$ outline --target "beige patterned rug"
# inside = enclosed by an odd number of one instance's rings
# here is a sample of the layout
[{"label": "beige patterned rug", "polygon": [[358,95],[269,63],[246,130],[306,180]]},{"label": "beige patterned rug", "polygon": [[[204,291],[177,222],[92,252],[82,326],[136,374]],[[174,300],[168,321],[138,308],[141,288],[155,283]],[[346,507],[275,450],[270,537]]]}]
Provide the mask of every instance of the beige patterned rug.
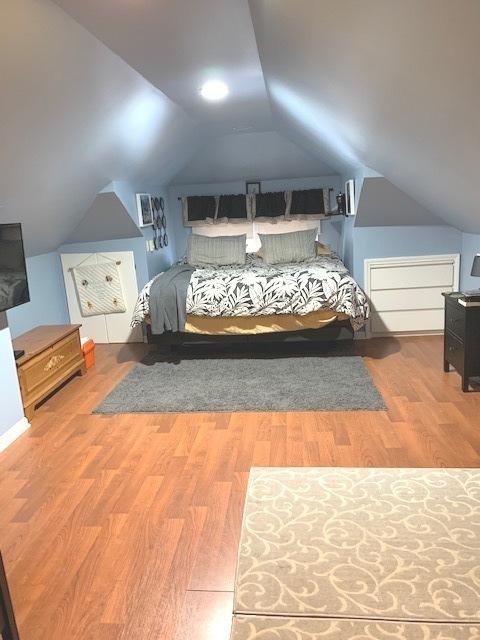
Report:
[{"label": "beige patterned rug", "polygon": [[257,468],[251,470],[242,528],[235,589],[233,640],[303,640],[353,638],[442,640],[447,638],[480,639],[480,471],[472,469],[370,469],[314,468]]},{"label": "beige patterned rug", "polygon": [[359,620],[337,619],[268,617],[235,615],[231,640],[478,640],[480,636],[479,628],[468,624],[452,623],[387,622]]}]

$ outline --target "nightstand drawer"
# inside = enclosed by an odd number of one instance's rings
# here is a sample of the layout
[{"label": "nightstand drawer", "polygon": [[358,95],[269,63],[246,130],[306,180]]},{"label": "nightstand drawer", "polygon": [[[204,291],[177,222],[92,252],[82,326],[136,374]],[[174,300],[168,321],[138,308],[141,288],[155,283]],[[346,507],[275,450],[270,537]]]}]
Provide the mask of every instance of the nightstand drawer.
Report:
[{"label": "nightstand drawer", "polygon": [[459,303],[448,303],[446,310],[446,324],[445,329],[456,335],[458,339],[460,339],[463,343],[465,336],[465,309],[460,307]]},{"label": "nightstand drawer", "polygon": [[456,335],[447,330],[445,333],[445,351],[444,356],[447,361],[457,369],[457,371],[462,372],[464,367],[464,345],[462,341],[458,339]]}]

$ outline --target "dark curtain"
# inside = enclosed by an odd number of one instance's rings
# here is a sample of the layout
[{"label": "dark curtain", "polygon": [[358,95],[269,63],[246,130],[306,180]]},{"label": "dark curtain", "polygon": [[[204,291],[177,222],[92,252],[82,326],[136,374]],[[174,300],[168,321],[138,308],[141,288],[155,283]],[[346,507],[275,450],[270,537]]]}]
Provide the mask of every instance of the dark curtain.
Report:
[{"label": "dark curtain", "polygon": [[292,197],[290,211],[290,215],[315,215],[328,213],[325,210],[324,193],[324,189],[307,189],[309,190],[292,191]]},{"label": "dark curtain", "polygon": [[241,194],[242,195],[220,195],[219,200],[217,219],[227,218],[228,220],[239,219],[247,220],[247,199],[245,195]]},{"label": "dark curtain", "polygon": [[284,192],[268,192],[255,195],[255,218],[273,218],[285,215],[286,207]]},{"label": "dark curtain", "polygon": [[214,196],[191,196],[187,198],[187,218],[188,222],[199,222],[208,219],[214,219],[216,210],[216,201]]}]

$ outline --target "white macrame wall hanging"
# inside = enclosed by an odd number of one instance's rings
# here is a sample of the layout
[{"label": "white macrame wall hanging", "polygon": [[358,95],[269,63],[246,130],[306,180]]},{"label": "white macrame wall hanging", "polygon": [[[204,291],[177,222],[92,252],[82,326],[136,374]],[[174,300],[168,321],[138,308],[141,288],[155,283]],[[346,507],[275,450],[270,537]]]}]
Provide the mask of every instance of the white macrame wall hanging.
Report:
[{"label": "white macrame wall hanging", "polygon": [[126,313],[126,308],[120,273],[116,261],[110,261],[94,264],[74,267],[72,270],[81,310],[82,317],[115,313]]}]

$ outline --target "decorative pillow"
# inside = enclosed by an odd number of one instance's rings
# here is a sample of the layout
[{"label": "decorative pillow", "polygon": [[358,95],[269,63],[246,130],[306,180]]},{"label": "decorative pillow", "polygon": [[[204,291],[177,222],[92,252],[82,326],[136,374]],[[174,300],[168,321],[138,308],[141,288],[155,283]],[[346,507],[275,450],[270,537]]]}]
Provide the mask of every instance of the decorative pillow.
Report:
[{"label": "decorative pillow", "polygon": [[332,255],[332,251],[330,247],[329,246],[317,241],[316,244],[316,255],[319,256],[328,256]]},{"label": "decorative pillow", "polygon": [[259,234],[262,246],[262,255],[263,259],[266,264],[274,264],[296,262],[300,262],[312,258],[316,256],[316,248],[315,241],[317,234],[317,229],[309,229],[309,230],[278,234]]},{"label": "decorative pillow", "polygon": [[[332,256],[332,251],[330,247],[318,241],[317,240],[315,244],[316,248],[316,256]],[[261,247],[258,251],[254,252],[257,257],[263,258],[263,252]],[[247,241],[247,253],[248,251],[248,239]]]},{"label": "decorative pillow", "polygon": [[196,234],[192,234],[188,237],[187,252],[187,262],[193,266],[201,266],[216,265],[220,266],[229,265],[241,265],[245,264],[246,258],[246,235],[209,237]]}]

